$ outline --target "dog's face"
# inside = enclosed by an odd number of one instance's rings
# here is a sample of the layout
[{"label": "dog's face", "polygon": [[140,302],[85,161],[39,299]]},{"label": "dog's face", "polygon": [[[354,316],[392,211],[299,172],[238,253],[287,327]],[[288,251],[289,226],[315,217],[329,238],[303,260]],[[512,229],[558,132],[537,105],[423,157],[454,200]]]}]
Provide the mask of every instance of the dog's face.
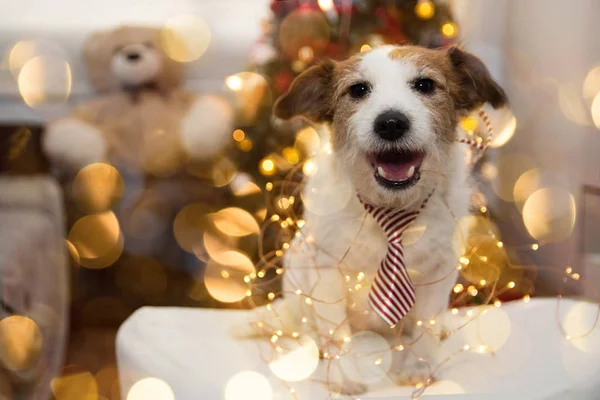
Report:
[{"label": "dog's face", "polygon": [[423,198],[443,179],[452,148],[456,140],[457,117],[488,102],[496,108],[506,104],[506,97],[502,89],[494,82],[486,68],[478,58],[455,47],[444,50],[433,50],[410,46],[385,46],[358,55],[339,63],[328,61],[311,68],[298,77],[289,90],[275,105],[275,115],[284,119],[302,115],[316,122],[330,122],[333,128],[333,148],[343,170],[347,171],[360,196],[373,205],[404,206]]}]

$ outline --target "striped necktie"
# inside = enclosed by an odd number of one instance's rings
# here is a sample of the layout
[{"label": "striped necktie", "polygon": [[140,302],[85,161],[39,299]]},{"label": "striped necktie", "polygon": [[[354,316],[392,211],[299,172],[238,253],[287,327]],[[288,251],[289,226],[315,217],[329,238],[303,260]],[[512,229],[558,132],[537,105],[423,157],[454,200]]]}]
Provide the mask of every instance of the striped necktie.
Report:
[{"label": "striped necktie", "polygon": [[396,324],[403,319],[415,303],[415,289],[406,269],[402,239],[403,234],[417,217],[428,201],[430,194],[417,211],[403,210],[372,206],[361,201],[364,207],[374,218],[386,234],[388,241],[387,253],[382,261],[372,285],[368,300],[371,307],[387,324],[391,326]]}]

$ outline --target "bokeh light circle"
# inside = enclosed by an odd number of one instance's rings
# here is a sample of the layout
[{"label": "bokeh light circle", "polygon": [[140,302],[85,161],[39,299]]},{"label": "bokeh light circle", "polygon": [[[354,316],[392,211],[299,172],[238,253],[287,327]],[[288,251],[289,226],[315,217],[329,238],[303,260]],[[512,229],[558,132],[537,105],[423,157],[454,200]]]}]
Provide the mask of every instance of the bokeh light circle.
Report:
[{"label": "bokeh light circle", "polygon": [[311,376],[317,367],[319,362],[319,350],[314,340],[307,336],[302,336],[297,339],[287,338],[280,339],[277,344],[284,350],[280,353],[275,351],[275,359],[270,362],[269,366],[274,375],[285,381],[292,382],[301,381]]},{"label": "bokeh light circle", "polygon": [[249,285],[245,280],[250,274],[254,274],[256,271],[252,261],[245,255],[236,251],[227,251],[221,254],[221,264],[211,259],[206,266],[204,278],[204,283],[210,295],[215,299],[224,303],[233,303],[242,300],[246,295]]},{"label": "bokeh light circle", "polygon": [[571,235],[575,224],[576,216],[576,206],[574,198],[571,193],[560,188],[551,187],[537,190],[526,201],[523,207],[523,220],[527,230],[532,237],[538,240],[548,242],[556,242],[564,239]]},{"label": "bokeh light circle", "polygon": [[586,353],[596,354],[600,354],[600,323],[596,324],[600,305],[591,303],[579,302],[571,307],[565,317],[563,323],[564,332],[573,346]]},{"label": "bokeh light circle", "polygon": [[79,257],[79,262],[81,266],[93,269],[105,268],[111,265],[118,259],[122,252],[124,243],[117,218],[111,210],[103,213],[88,215],[81,218],[74,224],[69,233],[68,240],[76,250]]},{"label": "bokeh light circle", "polygon": [[42,336],[38,325],[31,319],[27,317],[19,315],[13,315],[0,320],[0,349],[2,356],[3,363],[9,370],[16,371],[24,370],[32,365],[37,360],[42,344]]},{"label": "bokeh light circle", "polygon": [[64,60],[55,56],[38,56],[27,61],[20,70],[18,77],[18,83],[19,91],[25,103],[31,107],[36,108],[46,105],[59,105],[67,101],[71,92],[72,79],[71,70],[69,64]]},{"label": "bokeh light circle", "polygon": [[514,186],[513,193],[515,205],[522,211],[525,201],[536,191],[540,188],[542,174],[540,169],[534,168],[523,173],[517,180]]},{"label": "bokeh light circle", "polygon": [[512,330],[511,321],[507,313],[500,308],[490,306],[474,310],[474,315],[478,315],[475,319],[463,327],[462,331],[465,339],[465,343],[473,349],[484,353],[497,351],[505,345],[509,338]]},{"label": "bokeh light circle", "polygon": [[251,214],[241,208],[233,207],[220,210],[217,213],[211,214],[212,220],[218,230],[227,235],[237,237],[246,236],[252,234],[258,234],[260,229],[257,222]]},{"label": "bokeh light circle", "polygon": [[527,155],[516,153],[507,154],[501,155],[497,163],[497,169],[499,173],[498,177],[492,181],[492,187],[495,193],[503,200],[509,202],[513,201],[513,192],[515,184],[519,177],[525,172],[535,167],[533,160]]},{"label": "bokeh light circle", "polygon": [[148,377],[150,378],[145,378],[138,381],[131,387],[127,395],[127,400],[175,400],[175,395],[169,384],[162,380],[154,377]]},{"label": "bokeh light circle", "polygon": [[251,371],[244,371],[233,376],[226,384],[224,396],[225,400],[273,400],[273,390],[267,378],[257,372]]},{"label": "bokeh light circle", "polygon": [[211,39],[211,32],[209,27],[205,21],[200,17],[196,15],[182,15],[169,19],[161,31],[161,38],[162,46],[166,54],[175,61],[182,62],[190,62],[196,60],[202,56],[209,47]]},{"label": "bokeh light circle", "polygon": [[54,378],[51,382],[51,387],[55,400],[72,400],[76,399],[81,400],[98,400],[99,396],[97,382],[93,375],[87,371],[83,371],[81,372],[66,373],[62,376]]},{"label": "bokeh light circle", "polygon": [[343,346],[343,355],[340,360],[342,370],[348,378],[356,382],[364,384],[371,384],[377,382],[386,377],[392,362],[392,351],[386,339],[374,332],[370,331],[362,331],[352,336],[350,341]]},{"label": "bokeh light circle", "polygon": [[73,199],[81,211],[89,213],[95,213],[107,211],[120,200],[124,192],[124,182],[118,170],[109,164],[101,163],[95,163],[86,166],[78,172],[73,181],[72,186]]},{"label": "bokeh light circle", "polygon": [[288,14],[281,23],[279,30],[279,38],[282,51],[287,55],[293,58],[297,56],[301,48],[307,46],[313,49],[314,54],[319,54],[324,51],[329,43],[331,33],[329,24],[322,13],[316,10],[304,9],[300,8]]}]

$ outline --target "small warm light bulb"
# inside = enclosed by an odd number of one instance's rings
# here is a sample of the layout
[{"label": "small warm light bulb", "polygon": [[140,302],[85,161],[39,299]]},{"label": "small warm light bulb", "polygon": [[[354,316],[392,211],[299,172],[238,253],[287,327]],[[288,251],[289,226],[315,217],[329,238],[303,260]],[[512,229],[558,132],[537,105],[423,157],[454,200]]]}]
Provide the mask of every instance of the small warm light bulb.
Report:
[{"label": "small warm light bulb", "polygon": [[249,276],[244,276],[243,280],[244,280],[245,283],[250,283],[251,280]]},{"label": "small warm light bulb", "polygon": [[464,257],[460,257],[460,260],[459,258],[460,263],[464,265],[468,265],[470,261],[468,258],[463,256]]},{"label": "small warm light bulb", "polygon": [[455,285],[453,290],[455,294],[456,293],[460,293],[464,290],[464,286],[460,283]]},{"label": "small warm light bulb", "polygon": [[[277,250],[275,253],[275,254],[277,257],[281,257],[283,255],[283,251],[281,250]],[[276,270],[277,273],[280,274],[283,272],[281,269]],[[280,270],[281,270],[281,272],[277,272]]]},{"label": "small warm light bulb", "polygon": [[299,289],[298,289],[294,292],[298,295],[301,295],[302,293],[303,292]]},{"label": "small warm light bulb", "polygon": [[246,296],[248,297],[252,296],[252,292],[251,290],[247,290],[246,292]]},{"label": "small warm light bulb", "polygon": [[497,245],[499,248],[503,248],[503,242],[499,241],[498,243],[497,241]]},{"label": "small warm light bulb", "polygon": [[327,11],[331,10],[334,6],[333,0],[318,0],[318,4],[322,11]]},{"label": "small warm light bulb", "polygon": [[351,338],[349,337],[344,337],[343,340],[345,343],[349,343],[351,342]]},{"label": "small warm light bulb", "polygon": [[502,304],[500,300],[496,300],[494,303],[494,306],[497,308],[501,307]]},{"label": "small warm light bulb", "polygon": [[523,301],[526,303],[528,303],[530,300],[531,299],[529,295],[525,295],[523,298]]},{"label": "small warm light bulb", "polygon": [[474,287],[470,286],[472,287],[469,287],[468,291],[470,295],[474,297],[475,296],[478,294],[478,290]]},{"label": "small warm light bulb", "polygon": [[466,351],[470,350],[470,346],[469,345],[465,345],[463,348],[464,351]]},{"label": "small warm light bulb", "polygon": [[361,46],[360,51],[361,52],[366,52],[371,50],[371,46],[367,44],[365,44]]},{"label": "small warm light bulb", "polygon": [[429,321],[430,325],[435,325],[436,321],[435,320],[431,320]]},{"label": "small warm light bulb", "polygon": [[402,345],[398,345],[395,349],[398,351],[402,351],[404,350],[404,346]]},{"label": "small warm light bulb", "polygon": [[280,330],[279,330],[275,333],[279,336],[282,336],[283,334],[284,333]]},{"label": "small warm light bulb", "polygon": [[302,323],[307,323],[307,321],[308,321],[306,317],[304,317],[301,319]]},{"label": "small warm light bulb", "polygon": [[531,247],[534,251],[539,249],[539,245],[537,244],[533,244]]},{"label": "small warm light bulb", "polygon": [[259,321],[257,324],[258,327],[261,328],[265,325],[264,324],[262,321]]},{"label": "small warm light bulb", "polygon": [[576,281],[580,279],[580,275],[577,273],[573,273],[575,274],[571,274],[573,275],[571,276],[573,280],[577,280]]},{"label": "small warm light bulb", "polygon": [[455,315],[459,314],[458,313],[458,309],[457,308],[453,308],[452,310],[452,314]]},{"label": "small warm light bulb", "polygon": [[573,271],[571,267],[567,267],[565,271],[567,274],[571,274],[572,272]]},{"label": "small warm light bulb", "polygon": [[[284,271],[283,268],[279,268],[277,269],[276,270],[276,274],[279,275],[283,274]],[[280,256],[279,254],[278,256]]]},{"label": "small warm light bulb", "polygon": [[564,338],[568,341],[572,340],[571,339],[571,336],[567,336]]},{"label": "small warm light bulb", "polygon": [[299,333],[297,332],[293,332],[292,335],[293,338],[297,338],[299,337]]},{"label": "small warm light bulb", "polygon": [[265,276],[265,272],[263,271],[259,271],[257,275],[258,275],[259,278],[263,278]]},{"label": "small warm light bulb", "polygon": [[486,280],[480,280],[480,286],[484,286],[488,283],[487,282]]},{"label": "small warm light bulb", "polygon": [[305,303],[308,305],[312,305],[312,301],[311,298],[307,297],[305,300]]},{"label": "small warm light bulb", "polygon": [[359,274],[357,276],[357,280],[359,281],[363,280],[365,276],[364,272],[359,272]]},{"label": "small warm light bulb", "polygon": [[420,389],[424,387],[424,384],[422,382],[418,382],[415,386],[415,388]]},{"label": "small warm light bulb", "polygon": [[245,138],[245,134],[243,130],[239,129],[238,129],[233,132],[233,137],[235,141],[240,142],[244,140]]},{"label": "small warm light bulb", "polygon": [[221,272],[221,276],[225,279],[228,279],[230,277],[230,273],[226,270],[222,270]]},{"label": "small warm light bulb", "polygon": [[423,322],[419,320],[419,321],[416,322],[417,326],[422,326],[423,324]]},{"label": "small warm light bulb", "polygon": [[267,157],[262,160],[261,160],[260,164],[259,169],[262,175],[267,176],[271,176],[275,174],[276,173],[276,169],[274,161],[270,158]]},{"label": "small warm light bulb", "polygon": [[417,16],[421,19],[426,20],[430,19],[434,16],[435,12],[435,8],[432,2],[428,0],[422,1],[423,0],[419,1],[415,7],[415,12]]},{"label": "small warm light bulb", "polygon": [[271,293],[268,293],[268,298],[269,300],[273,300],[275,298],[275,294],[273,292],[269,292]]},{"label": "small warm light bulb", "polygon": [[265,189],[268,191],[272,191],[273,187],[273,183],[272,182],[268,182],[265,186]]},{"label": "small warm light bulb", "polygon": [[243,83],[242,78],[237,75],[233,75],[226,78],[225,82],[228,88],[234,91],[239,91],[242,89]]},{"label": "small warm light bulb", "polygon": [[278,341],[279,339],[280,338],[276,335],[273,335],[270,340],[271,340],[272,343],[274,343]]},{"label": "small warm light bulb", "polygon": [[480,208],[481,213],[485,214],[487,211],[487,207],[483,206]]},{"label": "small warm light bulb", "polygon": [[449,38],[456,36],[457,32],[457,28],[455,24],[451,22],[446,22],[446,23],[442,25],[441,32],[442,30],[443,35]]},{"label": "small warm light bulb", "polygon": [[472,317],[473,316],[473,312],[474,311],[471,310],[467,311],[466,315],[469,317]]},{"label": "small warm light bulb", "polygon": [[512,281],[508,283],[507,286],[508,288],[512,289],[516,286],[515,282]]}]

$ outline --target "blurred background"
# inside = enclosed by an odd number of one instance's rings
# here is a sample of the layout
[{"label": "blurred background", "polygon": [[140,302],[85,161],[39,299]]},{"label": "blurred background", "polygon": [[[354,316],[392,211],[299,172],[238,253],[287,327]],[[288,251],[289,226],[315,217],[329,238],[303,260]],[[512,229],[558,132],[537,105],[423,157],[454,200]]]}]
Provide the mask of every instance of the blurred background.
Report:
[{"label": "blurred background", "polygon": [[[480,186],[473,202],[474,217],[465,222],[472,233],[464,247],[465,269],[454,291],[453,306],[481,304],[490,297],[490,281],[502,288],[490,298],[496,304],[539,296],[569,295],[595,300],[600,282],[600,68],[600,3],[594,0],[282,0],[104,0],[0,1],[0,345],[0,398],[120,399],[114,345],[117,328],[133,312],[143,305],[232,308],[262,304],[277,297],[280,258],[302,223],[301,179],[315,172],[311,157],[328,149],[324,127],[313,127],[303,122],[285,123],[271,119],[271,105],[298,74],[322,58],[339,59],[387,43],[413,43],[436,48],[458,43],[481,58],[510,96],[512,115],[490,114],[497,137],[475,169]],[[475,140],[485,138],[484,124],[473,116],[460,121],[460,133]]]}]

